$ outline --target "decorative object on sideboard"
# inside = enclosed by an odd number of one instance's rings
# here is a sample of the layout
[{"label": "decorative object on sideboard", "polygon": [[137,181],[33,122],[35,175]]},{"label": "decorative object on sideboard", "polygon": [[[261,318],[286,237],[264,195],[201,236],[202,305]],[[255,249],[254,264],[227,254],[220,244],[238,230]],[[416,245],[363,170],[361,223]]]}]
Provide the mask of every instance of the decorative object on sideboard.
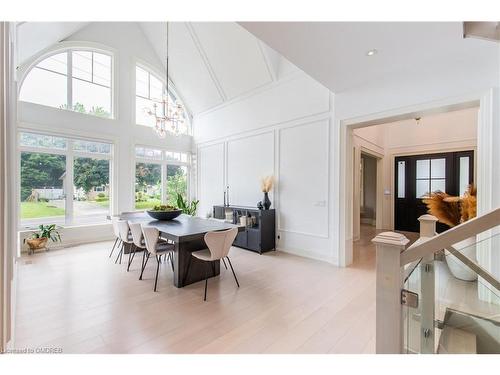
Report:
[{"label": "decorative object on sideboard", "polygon": [[257,207],[259,210],[263,210],[264,206],[263,207],[262,201],[260,201],[257,203]]},{"label": "decorative object on sideboard", "polygon": [[272,190],[274,183],[274,176],[270,175],[272,176],[267,176],[261,179],[261,190],[264,194],[264,198],[262,202],[263,204],[264,209],[267,210],[271,207],[271,202],[269,198],[268,193]]},{"label": "decorative object on sideboard", "polygon": [[[429,213],[437,218],[439,222],[443,223],[450,227],[453,227],[476,217],[477,203],[477,190],[474,185],[470,185],[462,197],[458,197],[452,196],[440,191],[429,194],[423,201],[427,206]],[[452,255],[449,251],[445,249],[445,256],[446,262],[451,272],[456,278],[467,281],[472,281],[477,280],[477,274]],[[477,262],[476,255],[476,238],[472,237],[453,245],[458,251],[474,262]]]},{"label": "decorative object on sideboard", "polygon": [[247,226],[247,216],[240,216],[239,221],[240,219],[240,225],[243,226]]},{"label": "decorative object on sideboard", "polygon": [[61,242],[61,237],[59,233],[55,224],[45,225],[41,224],[38,228],[38,231],[33,233],[30,238],[24,239],[23,243],[27,243],[29,250],[29,254],[32,254],[35,250],[44,249],[48,250],[47,245],[49,239],[54,242]]}]

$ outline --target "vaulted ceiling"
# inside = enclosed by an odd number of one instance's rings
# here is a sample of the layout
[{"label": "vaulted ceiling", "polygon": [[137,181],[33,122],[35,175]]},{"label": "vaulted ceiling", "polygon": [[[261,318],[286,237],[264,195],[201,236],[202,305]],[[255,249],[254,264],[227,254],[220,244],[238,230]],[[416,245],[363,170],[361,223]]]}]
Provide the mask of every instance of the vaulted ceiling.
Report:
[{"label": "vaulted ceiling", "polygon": [[[295,67],[235,22],[208,22],[204,23],[176,22],[170,23],[169,72],[172,80],[193,114],[197,114],[217,106],[274,81],[279,77],[296,69]],[[37,53],[55,43],[63,40],[89,24],[86,23],[50,23],[26,22],[18,25],[18,55],[21,64]],[[139,26],[149,41],[159,59],[164,63],[166,59],[166,22],[140,22]]]}]

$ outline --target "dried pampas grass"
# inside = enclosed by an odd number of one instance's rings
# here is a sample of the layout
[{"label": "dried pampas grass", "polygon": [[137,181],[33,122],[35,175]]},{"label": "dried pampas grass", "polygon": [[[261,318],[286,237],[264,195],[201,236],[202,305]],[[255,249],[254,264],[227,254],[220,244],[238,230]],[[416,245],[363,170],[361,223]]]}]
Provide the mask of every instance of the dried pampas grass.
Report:
[{"label": "dried pampas grass", "polygon": [[270,175],[272,176],[267,176],[261,179],[261,191],[265,193],[267,193],[272,190],[273,186],[275,181],[274,176]]},{"label": "dried pampas grass", "polygon": [[427,205],[429,213],[437,218],[440,222],[452,227],[476,217],[477,197],[477,189],[472,185],[469,186],[463,197],[459,197],[451,196],[443,192],[438,191],[430,194],[430,196],[422,201]]}]

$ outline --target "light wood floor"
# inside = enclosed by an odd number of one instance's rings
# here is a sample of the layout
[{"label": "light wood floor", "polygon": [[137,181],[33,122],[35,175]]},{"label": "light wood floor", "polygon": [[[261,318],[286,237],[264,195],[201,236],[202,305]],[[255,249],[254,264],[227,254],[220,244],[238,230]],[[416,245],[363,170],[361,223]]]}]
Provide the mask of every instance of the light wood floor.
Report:
[{"label": "light wood floor", "polygon": [[143,281],[138,280],[140,259],[135,260],[128,274],[125,263],[117,265],[107,257],[112,244],[108,241],[23,257],[19,268],[16,325],[16,348],[46,346],[61,347],[64,353],[373,353],[375,342],[375,296],[374,249],[370,242],[376,232],[366,231],[364,237],[355,244],[355,265],[347,268],[339,268],[326,263],[277,252],[260,255],[235,248],[230,253],[241,287],[237,289],[231,273],[222,268],[220,277],[209,280],[208,301],[203,303],[203,281],[178,290],[172,284],[172,271],[164,264],[160,270],[158,293],[153,293],[154,263],[149,264]]}]

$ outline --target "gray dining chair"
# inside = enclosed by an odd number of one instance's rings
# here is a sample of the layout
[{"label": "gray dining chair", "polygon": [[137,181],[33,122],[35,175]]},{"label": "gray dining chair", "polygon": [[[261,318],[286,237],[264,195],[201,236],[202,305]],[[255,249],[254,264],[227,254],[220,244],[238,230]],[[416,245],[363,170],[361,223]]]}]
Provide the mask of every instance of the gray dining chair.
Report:
[{"label": "gray dining chair", "polygon": [[159,269],[161,261],[161,256],[165,254],[169,254],[167,260],[169,259],[173,271],[174,271],[173,254],[175,247],[175,245],[167,242],[160,238],[160,233],[157,228],[145,225],[141,225],[142,232],[144,237],[145,244],[147,252],[147,255],[143,264],[139,280],[142,280],[143,273],[149,259],[151,255],[154,255],[157,261],[157,266],[155,278],[154,291],[157,292],[157,286]]},{"label": "gray dining chair", "polygon": [[206,301],[208,280],[208,273],[210,270],[211,265],[214,266],[213,262],[222,260],[227,268],[223,259],[227,259],[229,264],[238,288],[240,287],[238,280],[235,273],[230,259],[228,256],[229,251],[238,233],[238,228],[232,228],[232,229],[221,231],[215,231],[206,233],[204,237],[205,242],[208,248],[198,251],[192,252],[192,256],[206,263],[205,274],[205,280],[204,301]]}]

